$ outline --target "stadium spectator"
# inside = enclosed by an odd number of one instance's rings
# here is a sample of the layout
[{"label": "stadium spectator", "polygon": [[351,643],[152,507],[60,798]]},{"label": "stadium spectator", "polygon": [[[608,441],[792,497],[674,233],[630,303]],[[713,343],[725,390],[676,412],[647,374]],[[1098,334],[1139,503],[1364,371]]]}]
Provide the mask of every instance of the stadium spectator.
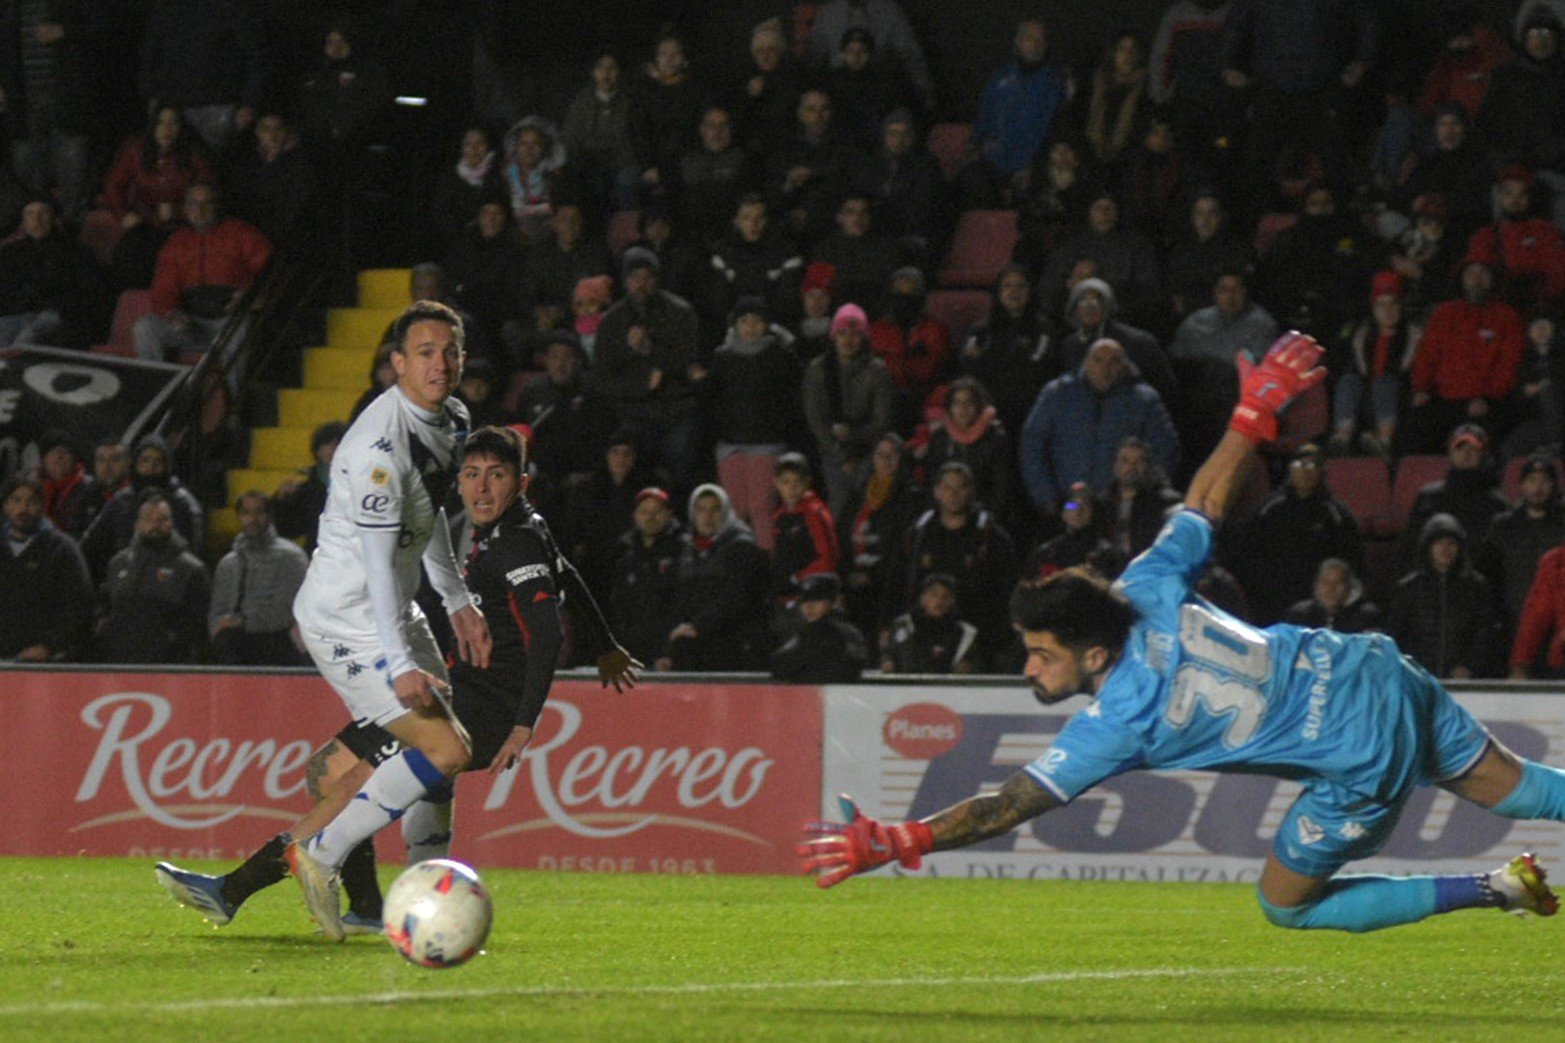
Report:
[{"label": "stadium spectator", "polygon": [[1265,626],[1280,620],[1293,603],[1307,596],[1321,561],[1340,558],[1361,569],[1363,559],[1357,522],[1348,508],[1329,491],[1324,482],[1325,455],[1313,442],[1297,449],[1290,460],[1286,485],[1269,496],[1238,531],[1230,564],[1244,588],[1252,620]]},{"label": "stadium spectator", "polygon": [[897,266],[897,245],[876,226],[872,201],[869,195],[853,190],[844,195],[837,209],[834,231],[817,243],[811,254],[811,263],[829,265],[835,272],[833,290],[838,299],[855,303],[866,310],[866,314],[879,314],[884,305],[888,283]]},{"label": "stadium spectator", "polygon": [[651,663],[665,656],[668,634],[675,624],[675,598],[682,547],[681,530],[670,509],[668,493],[651,485],[636,492],[632,514],[633,524],[618,540],[618,555],[608,579],[606,604],[612,629],[632,655]]},{"label": "stadium spectator", "polygon": [[796,684],[852,683],[858,681],[869,659],[868,647],[860,630],[843,617],[838,607],[841,585],[836,574],[811,575],[803,584],[795,609],[799,621],[790,636],[771,655],[771,674],[774,679]]},{"label": "stadium spectator", "polygon": [[290,540],[299,540],[307,554],[313,554],[317,541],[319,518],[325,507],[331,475],[331,464],[338,446],[348,426],[340,421],[330,421],[317,426],[312,432],[310,444],[313,464],[306,472],[289,475],[280,482],[270,503],[272,519],[279,534]]},{"label": "stadium spectator", "polygon": [[1150,238],[1159,248],[1160,253],[1165,252],[1183,226],[1193,170],[1171,119],[1166,113],[1154,110],[1143,121],[1137,138],[1124,152],[1119,166],[1118,191],[1126,224]]},{"label": "stadium spectator", "polygon": [[6,5],[0,23],[0,44],[7,58],[0,66],[0,90],[5,98],[3,129],[10,146],[8,158],[26,191],[54,199],[68,219],[79,219],[86,199],[91,131],[102,116],[94,87],[97,82],[93,62],[104,17],[94,6],[70,0],[57,2]]},{"label": "stadium spectator", "polygon": [[811,88],[800,94],[796,109],[794,125],[769,148],[765,184],[773,209],[784,216],[783,226],[789,235],[807,243],[816,240],[827,231],[855,151],[835,124],[833,99],[821,89]]},{"label": "stadium spectator", "polygon": [[1168,348],[1183,392],[1179,421],[1181,433],[1192,455],[1217,443],[1226,414],[1224,403],[1231,403],[1238,390],[1235,362],[1241,354],[1253,362],[1261,357],[1278,332],[1278,324],[1269,312],[1250,297],[1250,277],[1242,270],[1221,272],[1212,287],[1212,304],[1192,312],[1181,322]]},{"label": "stadium spectator", "polygon": [[0,349],[17,344],[86,347],[100,336],[108,310],[102,281],[85,249],[59,223],[52,201],[37,198],[23,205],[19,227],[14,235],[0,243]]},{"label": "stadium spectator", "polygon": [[1449,514],[1440,513],[1428,518],[1419,531],[1419,551],[1416,567],[1397,582],[1387,608],[1387,631],[1404,653],[1438,677],[1462,679],[1488,676],[1496,633],[1491,589],[1486,579],[1472,568],[1468,553],[1468,536],[1461,522]]},{"label": "stadium spectator", "polygon": [[1427,197],[1437,197],[1443,202],[1448,234],[1464,245],[1473,231],[1491,220],[1491,194],[1492,168],[1484,148],[1472,138],[1470,111],[1458,103],[1448,103],[1436,109],[1433,119],[1433,149],[1420,157],[1416,166],[1408,177],[1400,196],[1401,212],[1414,216],[1418,213],[1417,200]]},{"label": "stadium spectator", "polygon": [[1104,531],[1123,561],[1128,562],[1152,544],[1170,515],[1181,503],[1182,495],[1171,486],[1167,472],[1154,461],[1151,445],[1144,439],[1132,436],[1123,440],[1116,449],[1113,465],[1113,480],[1101,503],[1105,519]]},{"label": "stadium spectator", "polygon": [[1538,315],[1527,323],[1527,347],[1519,374],[1517,387],[1509,404],[1509,415],[1515,425],[1506,440],[1503,455],[1507,458],[1523,455],[1539,447],[1565,445],[1565,333],[1551,315]]},{"label": "stadium spectator", "polygon": [[1498,474],[1490,451],[1491,443],[1487,432],[1475,423],[1463,423],[1452,431],[1446,445],[1449,466],[1444,478],[1421,487],[1410,511],[1407,535],[1410,539],[1419,536],[1425,521],[1436,513],[1450,514],[1460,522],[1475,551],[1486,537],[1493,518],[1511,506],[1497,488]]},{"label": "stadium spectator", "polygon": [[1512,52],[1503,38],[1484,22],[1479,4],[1462,3],[1451,6],[1444,11],[1443,49],[1424,78],[1416,106],[1425,116],[1434,116],[1444,104],[1459,103],[1468,114],[1481,111],[1494,74],[1511,56]]},{"label": "stadium spectator", "polygon": [[1028,170],[1040,149],[1044,148],[1057,120],[1074,95],[1074,83],[1066,66],[1048,58],[1048,29],[1041,18],[1029,17],[1018,21],[1013,43],[1013,58],[990,78],[980,96],[978,114],[973,126],[972,144],[981,163],[967,168],[979,176],[995,179],[989,190],[995,193],[997,202],[1007,200],[1020,185],[1017,175]]},{"label": "stadium spectator", "polygon": [[533,302],[526,250],[513,234],[509,208],[501,199],[487,199],[478,207],[476,219],[458,233],[442,265],[447,277],[451,298],[462,311],[472,316],[475,328],[469,331],[474,340],[487,345],[501,345],[512,369],[527,370],[534,368],[532,353],[537,341],[526,336],[527,319]]},{"label": "stadium spectator", "polygon": [[[1536,170],[1557,171],[1565,160],[1565,61],[1561,61],[1562,23],[1558,12],[1547,3],[1528,4],[1515,26],[1516,53],[1494,72],[1481,109],[1476,114],[1476,126],[1494,161],[1502,164],[1519,163]],[[1551,177],[1551,188],[1560,188]]]},{"label": "stadium spectator", "polygon": [[529,461],[556,486],[570,488],[587,479],[614,429],[615,418],[609,406],[594,389],[589,376],[586,356],[579,336],[571,330],[554,330],[542,335],[543,347],[540,360],[543,371],[527,380],[517,401],[516,415],[533,433],[528,445]]},{"label": "stadium spectator", "polygon": [[1071,484],[1060,510],[1063,531],[1040,544],[1032,551],[1022,569],[1021,578],[1023,582],[1036,582],[1064,569],[1087,565],[1094,560],[1102,560],[1109,556],[1119,557],[1105,537],[1099,506],[1085,482]]},{"label": "stadium spectator", "polygon": [[694,143],[702,102],[701,94],[690,73],[684,42],[675,34],[666,31],[654,42],[651,60],[630,87],[632,97],[629,129],[632,145],[641,174],[638,190],[642,206],[655,200],[668,204],[678,189],[677,180],[680,158]]},{"label": "stadium spectator", "polygon": [[561,129],[561,137],[573,179],[588,189],[592,199],[612,202],[614,209],[634,209],[639,199],[638,184],[641,172],[631,138],[631,97],[623,82],[622,70],[617,57],[612,51],[602,50],[595,57],[590,71],[591,83],[582,87],[570,101]]},{"label": "stadium spectator", "polygon": [[1349,563],[1341,559],[1330,558],[1321,562],[1316,571],[1311,596],[1294,603],[1286,614],[1283,621],[1293,625],[1317,628],[1328,628],[1341,633],[1360,633],[1368,631],[1383,631],[1385,627],[1384,617],[1379,607],[1367,598],[1363,584]]},{"label": "stadium spectator", "polygon": [[1156,391],[1142,380],[1119,343],[1107,339],[1094,343],[1080,369],[1053,380],[1041,392],[1022,429],[1018,447],[1021,473],[1029,498],[1038,509],[1051,512],[1057,510],[1063,491],[1076,481],[1085,481],[1100,497],[1109,491],[1115,456],[1126,437],[1134,435],[1146,440],[1156,463],[1166,474],[1178,463],[1179,440],[1167,410]]},{"label": "stadium spectator", "polygon": [[916,409],[936,387],[947,381],[955,367],[955,349],[951,342],[951,331],[944,321],[928,314],[926,307],[928,295],[927,281],[921,270],[913,266],[903,266],[892,273],[879,317],[869,327],[871,349],[885,364],[890,379],[912,409]]},{"label": "stadium spectator", "polygon": [[683,224],[704,244],[722,238],[728,229],[743,190],[752,179],[750,155],[734,141],[734,117],[727,109],[713,105],[703,112],[698,128],[700,141],[681,155],[679,170],[681,188],[679,212]]},{"label": "stadium spectator", "polygon": [[806,367],[802,390],[802,402],[806,420],[819,454],[827,502],[834,516],[842,516],[849,496],[864,478],[871,449],[882,434],[894,428],[895,390],[883,362],[869,350],[869,325],[862,309],[851,302],[837,309],[830,326],[834,349],[817,357]]},{"label": "stadium spectator", "polygon": [[622,425],[628,426],[649,457],[672,473],[676,490],[690,487],[700,466],[700,418],[697,389],[708,373],[699,361],[697,316],[687,301],[660,288],[660,263],[654,253],[643,248],[630,248],[621,261],[625,297],[607,311],[598,332],[591,382],[608,402]]},{"label": "stadium spectator", "polygon": [[1254,294],[1284,326],[1329,338],[1351,314],[1352,302],[1360,300],[1371,273],[1372,237],[1360,220],[1341,205],[1336,188],[1320,181],[1307,186],[1295,225],[1282,233],[1269,250],[1258,259]]},{"label": "stadium spectator", "polygon": [[778,501],[774,484],[775,466],[788,447],[797,441],[803,423],[798,391],[804,370],[792,346],[792,336],[782,327],[770,322],[766,305],[759,297],[744,297],[734,306],[727,335],[713,355],[710,382],[710,415],[716,440],[716,472],[737,516],[752,528],[761,547],[771,552],[776,544],[773,517]]},{"label": "stadium spectator", "polygon": [[1251,248],[1230,228],[1230,217],[1220,197],[1213,190],[1198,191],[1190,203],[1188,230],[1176,239],[1169,251],[1163,267],[1163,283],[1169,293],[1173,319],[1177,323],[1193,312],[1213,303],[1213,288],[1220,275],[1245,270],[1250,266]]},{"label": "stadium spectator", "polygon": [[918,125],[911,112],[903,107],[887,112],[876,128],[876,150],[863,154],[852,174],[850,190],[865,194],[872,202],[872,221],[875,228],[898,241],[900,248],[912,259],[928,259],[936,254],[930,243],[942,240],[946,192],[938,162],[917,140]]},{"label": "stadium spectator", "polygon": [[42,483],[44,516],[60,531],[74,537],[86,527],[82,520],[87,494],[87,475],[73,437],[67,430],[54,429],[44,433],[37,443],[39,458],[38,476]]},{"label": "stadium spectator", "polygon": [[789,54],[780,19],[771,17],[753,28],[749,45],[750,65],[741,75],[732,99],[732,113],[737,125],[737,138],[743,149],[756,156],[763,156],[787,134],[793,122],[796,105],[805,85],[804,76]]},{"label": "stadium spectator", "polygon": [[809,54],[819,62],[840,66],[848,62],[842,42],[850,30],[862,29],[871,35],[879,52],[894,60],[918,92],[927,108],[935,104],[934,85],[921,45],[905,14],[896,0],[827,0],[815,14],[808,43]]},{"label": "stadium spectator", "polygon": [[1457,295],[1459,256],[1465,244],[1449,231],[1446,199],[1441,194],[1421,195],[1412,201],[1410,223],[1387,248],[1386,265],[1404,280],[1405,307],[1422,319],[1426,317],[1435,304]]},{"label": "stadium spectator", "polygon": [[116,283],[122,288],[144,288],[151,284],[158,253],[169,236],[180,227],[181,209],[188,189],[198,183],[212,181],[214,176],[203,147],[176,107],[165,105],[154,109],[143,134],[126,138],[116,152],[106,176],[100,202],[119,223],[123,233],[114,247],[112,265]]},{"label": "stadium spectator", "polygon": [[240,527],[229,551],[220,559],[214,570],[206,623],[214,661],[229,665],[301,665],[305,657],[293,618],[292,605],[308,566],[309,557],[295,544],[277,534],[271,515],[271,498],[256,490],[242,494],[236,504]]},{"label": "stadium spectator", "polygon": [[1142,128],[1148,106],[1147,89],[1148,73],[1146,43],[1134,32],[1120,32],[1108,43],[1092,76],[1084,128],[1086,137],[1092,148],[1094,159],[1103,166],[1112,168],[1123,160]]},{"label": "stadium spectator", "polygon": [[717,485],[705,484],[694,489],[689,502],[689,525],[680,562],[675,598],[677,624],[669,631],[667,655],[658,661],[658,669],[718,671],[764,669],[771,647],[768,627],[770,567],[766,554],[757,546],[748,527],[734,516],[725,493]]},{"label": "stadium spectator", "polygon": [[813,489],[813,474],[807,459],[801,453],[791,452],[777,457],[774,467],[774,484],[777,504],[768,525],[772,532],[772,556],[773,592],[784,605],[790,605],[799,595],[806,580],[814,575],[838,572],[840,554],[836,522],[830,511]]},{"label": "stadium spectator", "polygon": [[924,509],[925,498],[921,489],[914,483],[901,437],[889,431],[877,440],[871,453],[869,472],[848,501],[845,512],[838,515],[844,582],[844,603],[850,619],[865,633],[878,634],[884,631],[892,618],[882,613],[897,600],[888,593],[901,582],[896,574],[902,537]]},{"label": "stadium spectator", "polygon": [[595,349],[597,331],[601,326],[603,315],[613,303],[613,280],[608,274],[580,279],[573,289],[571,300],[571,327],[578,337],[589,362]]},{"label": "stadium spectator", "polygon": [[320,49],[312,67],[299,83],[298,94],[301,133],[306,146],[321,164],[324,180],[334,196],[347,189],[375,129],[381,124],[394,95],[386,69],[361,49],[361,35],[344,14],[329,15],[317,39]]},{"label": "stadium spectator", "polygon": [[746,194],[740,198],[734,211],[731,228],[715,246],[710,257],[710,274],[707,291],[703,296],[703,317],[711,328],[719,328],[740,298],[759,298],[773,315],[784,316],[791,314],[797,295],[795,287],[804,263],[788,238],[773,227],[765,198],[758,194]]},{"label": "stadium spectator", "polygon": [[609,274],[613,261],[601,236],[586,234],[586,219],[581,205],[562,198],[556,204],[547,231],[537,237],[529,251],[526,267],[530,280],[529,298],[534,301],[566,302],[571,300],[576,286],[581,279]]},{"label": "stadium spectator", "polygon": [[188,549],[190,545],[175,528],[172,506],[160,491],[148,491],[137,500],[134,539],[110,560],[100,592],[96,640],[99,657],[103,662],[180,664],[198,661],[205,634],[211,583],[203,563]]},{"label": "stadium spectator", "polygon": [[1114,287],[1118,313],[1127,321],[1143,326],[1156,325],[1162,316],[1161,273],[1154,244],[1144,234],[1122,223],[1118,201],[1108,189],[1099,188],[1088,206],[1086,227],[1065,239],[1052,253],[1041,277],[1040,298],[1045,307],[1057,308],[1071,290],[1070,275],[1082,261],[1090,261],[1093,267],[1091,274]]},{"label": "stadium spectator", "polygon": [[704,274],[708,256],[705,245],[676,223],[674,215],[660,204],[645,205],[640,211],[638,223],[639,236],[631,246],[648,250],[657,258],[661,266],[659,284],[665,290],[689,301],[695,301],[698,296],[698,276]]},{"label": "stadium spectator", "polygon": [[508,129],[503,140],[505,161],[501,168],[502,181],[508,197],[517,237],[525,244],[530,244],[545,233],[553,209],[566,156],[554,126],[542,117],[534,115],[519,120]]},{"label": "stadium spectator", "polygon": [[80,541],[101,512],[119,491],[129,486],[131,475],[131,457],[128,449],[115,435],[98,439],[94,447],[92,474],[84,482],[74,529],[67,534]]},{"label": "stadium spectator", "polygon": [[641,457],[635,437],[626,429],[621,429],[610,435],[594,469],[586,480],[566,488],[560,541],[568,550],[567,557],[575,563],[595,595],[603,597],[608,589],[608,575],[619,552],[618,540],[632,525],[634,508],[640,490],[654,485],[667,487],[660,471]]},{"label": "stadium spectator", "polygon": [[1558,461],[1551,453],[1540,451],[1532,454],[1523,463],[1520,474],[1520,497],[1517,505],[1495,514],[1482,541],[1478,546],[1477,564],[1497,594],[1505,623],[1512,628],[1516,625],[1540,560],[1546,552],[1565,541],[1565,507],[1558,489]]},{"label": "stadium spectator", "polygon": [[817,260],[808,265],[800,282],[800,315],[790,328],[796,334],[795,349],[802,361],[807,363],[833,349],[831,337],[834,291],[837,276],[834,266]]},{"label": "stadium spectator", "polygon": [[1565,239],[1549,219],[1536,215],[1532,209],[1537,176],[1533,170],[1520,165],[1504,167],[1494,182],[1495,220],[1474,232],[1468,244],[1465,262],[1481,261],[1499,275],[1494,295],[1526,315],[1557,306],[1565,296]]},{"label": "stadium spectator", "polygon": [[1403,304],[1403,282],[1395,271],[1378,272],[1372,281],[1370,300],[1371,313],[1345,329],[1339,355],[1342,361],[1333,393],[1333,431],[1327,448],[1334,455],[1346,455],[1355,445],[1365,453],[1388,457],[1395,440],[1404,391],[1424,330],[1408,320]]},{"label": "stadium spectator", "polygon": [[928,439],[923,450],[923,463],[927,473],[937,473],[944,464],[953,460],[966,464],[974,474],[976,499],[1002,519],[1012,518],[1012,491],[1016,483],[1016,454],[1011,438],[985,386],[973,377],[962,377],[950,383],[943,412],[930,422]]},{"label": "stadium spectator", "polygon": [[39,662],[72,658],[79,653],[89,632],[93,594],[86,564],[76,542],[50,522],[44,513],[44,481],[18,473],[5,482],[0,496],[3,512],[4,549],[0,551],[0,661]]},{"label": "stadium spectator", "polygon": [[841,37],[836,61],[824,77],[822,86],[842,115],[841,124],[845,137],[859,149],[872,150],[880,141],[882,119],[895,109],[907,109],[917,104],[913,90],[894,60],[888,60],[878,53],[876,38],[868,29],[856,26],[847,30]]},{"label": "stadium spectator", "polygon": [[978,628],[977,665],[1001,667],[1010,654],[1015,638],[1005,616],[1005,602],[1017,579],[1020,563],[1014,540],[988,509],[976,501],[974,475],[965,464],[953,461],[942,465],[933,480],[931,494],[934,506],[925,512],[904,535],[901,550],[902,586],[887,592],[898,600],[894,611],[907,611],[924,589],[924,580],[932,573],[948,573],[954,580],[958,614]]},{"label": "stadium spectator", "polygon": [[1010,264],[999,273],[986,318],[974,326],[957,359],[961,372],[980,381],[992,394],[1000,419],[1008,431],[1019,432],[1040,389],[1064,371],[1057,332],[1033,302],[1031,282],[1022,266]]},{"label": "stadium spectator", "polygon": [[241,0],[161,0],[148,11],[137,64],[139,94],[151,105],[175,107],[212,150],[221,151],[234,136],[253,125],[270,69],[255,7]]},{"label": "stadium spectator", "polygon": [[1231,4],[1225,0],[1174,0],[1164,11],[1150,47],[1148,93],[1153,103],[1170,108],[1180,140],[1190,147],[1201,166],[1216,167],[1231,155],[1234,131],[1243,120],[1222,77],[1222,32]]},{"label": "stadium spectator", "polygon": [[[187,190],[183,210],[188,226],[172,234],[159,253],[151,291],[153,312],[138,320],[133,330],[138,357],[162,362],[170,353],[203,353],[210,350],[217,335],[229,321],[238,298],[258,276],[269,260],[273,246],[257,229],[238,219],[220,217],[218,193],[213,186],[198,184]],[[243,336],[236,330],[229,345],[242,344]]]},{"label": "stadium spectator", "polygon": [[312,237],[319,233],[311,218],[317,188],[315,172],[300,148],[294,128],[284,116],[276,112],[267,112],[255,124],[252,148],[243,149],[227,167],[224,175],[234,216],[254,226],[286,255],[298,256],[312,247]]},{"label": "stadium spectator", "polygon": [[957,616],[957,581],[951,575],[935,572],[923,578],[916,600],[910,609],[892,622],[884,650],[881,667],[882,673],[927,675],[970,674],[979,669],[979,630],[973,625]]},{"label": "stadium spectator", "polygon": [[487,203],[498,202],[504,207],[507,194],[501,175],[501,166],[488,131],[475,125],[463,131],[456,163],[442,167],[436,176],[431,205],[431,221],[441,252],[449,251],[468,227],[478,220],[481,208]]},{"label": "stadium spectator", "polygon": [[1072,329],[1059,344],[1058,359],[1063,372],[1071,372],[1080,367],[1092,345],[1103,339],[1115,340],[1123,347],[1129,360],[1139,370],[1140,378],[1156,390],[1166,405],[1177,401],[1178,383],[1167,353],[1151,333],[1119,318],[1119,301],[1112,285],[1101,278],[1090,277],[1077,282],[1070,292],[1065,309],[1065,321]]},{"label": "stadium spectator", "polygon": [[1520,318],[1511,306],[1493,297],[1494,271],[1485,263],[1470,260],[1463,267],[1461,277],[1462,297],[1437,306],[1430,318],[1411,372],[1412,406],[1402,421],[1406,452],[1429,452],[1454,426],[1465,421],[1481,422],[1499,432],[1505,430],[1504,405],[1518,384],[1520,368],[1526,351],[1526,334]]},{"label": "stadium spectator", "polygon": [[187,546],[201,546],[205,536],[205,512],[197,498],[171,470],[167,443],[156,434],[140,437],[135,446],[130,484],[120,489],[104,507],[82,538],[82,548],[95,582],[101,582],[110,559],[114,554],[130,545],[134,537],[142,498],[154,489],[167,501],[172,512],[174,526]]},{"label": "stadium spectator", "polygon": [[1565,676],[1565,547],[1556,546],[1545,553],[1537,563],[1535,574],[1519,616],[1509,655],[1509,677],[1514,680],[1539,679],[1556,679]]},{"label": "stadium spectator", "polygon": [[1018,193],[1015,200],[1019,237],[1012,259],[1036,277],[1044,268],[1051,253],[1066,236],[1074,234],[1086,223],[1089,207],[1103,187],[1102,179],[1091,162],[1087,144],[1065,128],[1055,128],[1045,148],[1040,148],[1028,171],[1025,189]]}]

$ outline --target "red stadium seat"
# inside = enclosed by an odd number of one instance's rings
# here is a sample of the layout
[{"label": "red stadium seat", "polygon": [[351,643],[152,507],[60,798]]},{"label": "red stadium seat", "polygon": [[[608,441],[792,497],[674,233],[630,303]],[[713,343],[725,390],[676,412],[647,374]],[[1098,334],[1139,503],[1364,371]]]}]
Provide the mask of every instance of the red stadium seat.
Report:
[{"label": "red stadium seat", "polygon": [[616,257],[640,236],[639,226],[640,214],[639,210],[620,210],[611,215],[607,231],[607,244],[612,254]]},{"label": "red stadium seat", "polygon": [[975,210],[963,213],[958,223],[951,247],[939,276],[939,285],[948,288],[992,288],[1001,269],[1009,263],[1019,237],[1015,212],[1006,210]]},{"label": "red stadium seat", "polygon": [[931,127],[928,134],[927,147],[939,164],[942,174],[947,181],[951,180],[965,167],[969,159],[967,150],[972,130],[971,123],[938,123]]},{"label": "red stadium seat", "polygon": [[107,353],[134,357],[136,353],[133,332],[134,325],[141,317],[153,313],[150,290],[126,290],[118,297],[111,324]]},{"label": "red stadium seat", "polygon": [[1391,474],[1386,462],[1378,456],[1332,458],[1327,462],[1325,478],[1329,490],[1348,507],[1358,521],[1364,536],[1384,536],[1393,533],[1392,515]]},{"label": "red stadium seat", "polygon": [[1427,484],[1443,479],[1449,467],[1449,458],[1442,454],[1404,456],[1398,464],[1392,489],[1392,520],[1396,530],[1400,532],[1407,524],[1419,491]]},{"label": "red stadium seat", "polygon": [[1258,258],[1265,255],[1282,233],[1293,228],[1299,222],[1297,213],[1279,212],[1264,215],[1257,224],[1254,245],[1255,254]]},{"label": "red stadium seat", "polygon": [[958,351],[965,343],[971,329],[986,319],[990,309],[992,296],[989,292],[980,290],[934,290],[928,295],[926,306],[929,315],[942,321],[950,328],[952,337],[951,343]]}]

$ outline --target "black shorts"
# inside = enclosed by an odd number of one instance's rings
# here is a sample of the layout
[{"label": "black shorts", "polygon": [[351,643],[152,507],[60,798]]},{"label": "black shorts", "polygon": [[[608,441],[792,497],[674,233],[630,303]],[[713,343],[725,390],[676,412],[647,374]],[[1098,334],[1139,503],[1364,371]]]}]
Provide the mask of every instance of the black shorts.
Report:
[{"label": "black shorts", "polygon": [[[468,684],[455,684],[452,690],[452,709],[474,743],[468,770],[480,770],[489,766],[515,726],[514,711],[499,694]],[[379,725],[350,723],[337,733],[336,739],[358,758],[375,767],[397,754],[402,748],[398,740]]]}]

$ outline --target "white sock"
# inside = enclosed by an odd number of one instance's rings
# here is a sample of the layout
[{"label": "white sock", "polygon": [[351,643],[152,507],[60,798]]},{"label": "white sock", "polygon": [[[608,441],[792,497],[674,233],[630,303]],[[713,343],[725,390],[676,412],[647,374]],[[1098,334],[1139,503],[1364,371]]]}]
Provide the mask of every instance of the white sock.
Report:
[{"label": "white sock", "polygon": [[448,793],[441,800],[431,794],[413,803],[401,821],[402,834],[407,847],[407,864],[411,866],[427,860],[447,857],[450,851],[452,835],[453,801]]},{"label": "white sock", "polygon": [[339,868],[351,850],[361,841],[372,836],[391,822],[396,820],[428,790],[445,782],[445,778],[417,748],[409,748],[379,765],[364,787],[336,817],[305,846],[308,853],[320,863],[333,869]]}]

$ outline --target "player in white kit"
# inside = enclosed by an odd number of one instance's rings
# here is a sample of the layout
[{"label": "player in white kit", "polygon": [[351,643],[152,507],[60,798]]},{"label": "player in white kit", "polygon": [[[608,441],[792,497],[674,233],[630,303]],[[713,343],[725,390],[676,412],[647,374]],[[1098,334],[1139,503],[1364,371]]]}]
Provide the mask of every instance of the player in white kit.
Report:
[{"label": "player in white kit", "polygon": [[450,617],[459,656],[480,667],[487,666],[491,639],[483,616],[472,602],[454,557],[442,510],[469,426],[466,407],[451,397],[461,379],[464,333],[460,316],[437,302],[419,301],[394,323],[391,358],[398,382],[368,406],[344,436],[333,459],[329,497],[320,522],[318,547],[294,604],[294,614],[311,657],[358,723],[379,725],[403,743],[404,750],[379,765],[352,801],[321,832],[290,844],[283,857],[305,891],[307,905],[329,940],[342,940],[336,873],[352,847],[413,807],[449,822],[449,781],[469,762],[470,742],[445,705],[446,667],[423,614],[414,601],[423,564]]}]

